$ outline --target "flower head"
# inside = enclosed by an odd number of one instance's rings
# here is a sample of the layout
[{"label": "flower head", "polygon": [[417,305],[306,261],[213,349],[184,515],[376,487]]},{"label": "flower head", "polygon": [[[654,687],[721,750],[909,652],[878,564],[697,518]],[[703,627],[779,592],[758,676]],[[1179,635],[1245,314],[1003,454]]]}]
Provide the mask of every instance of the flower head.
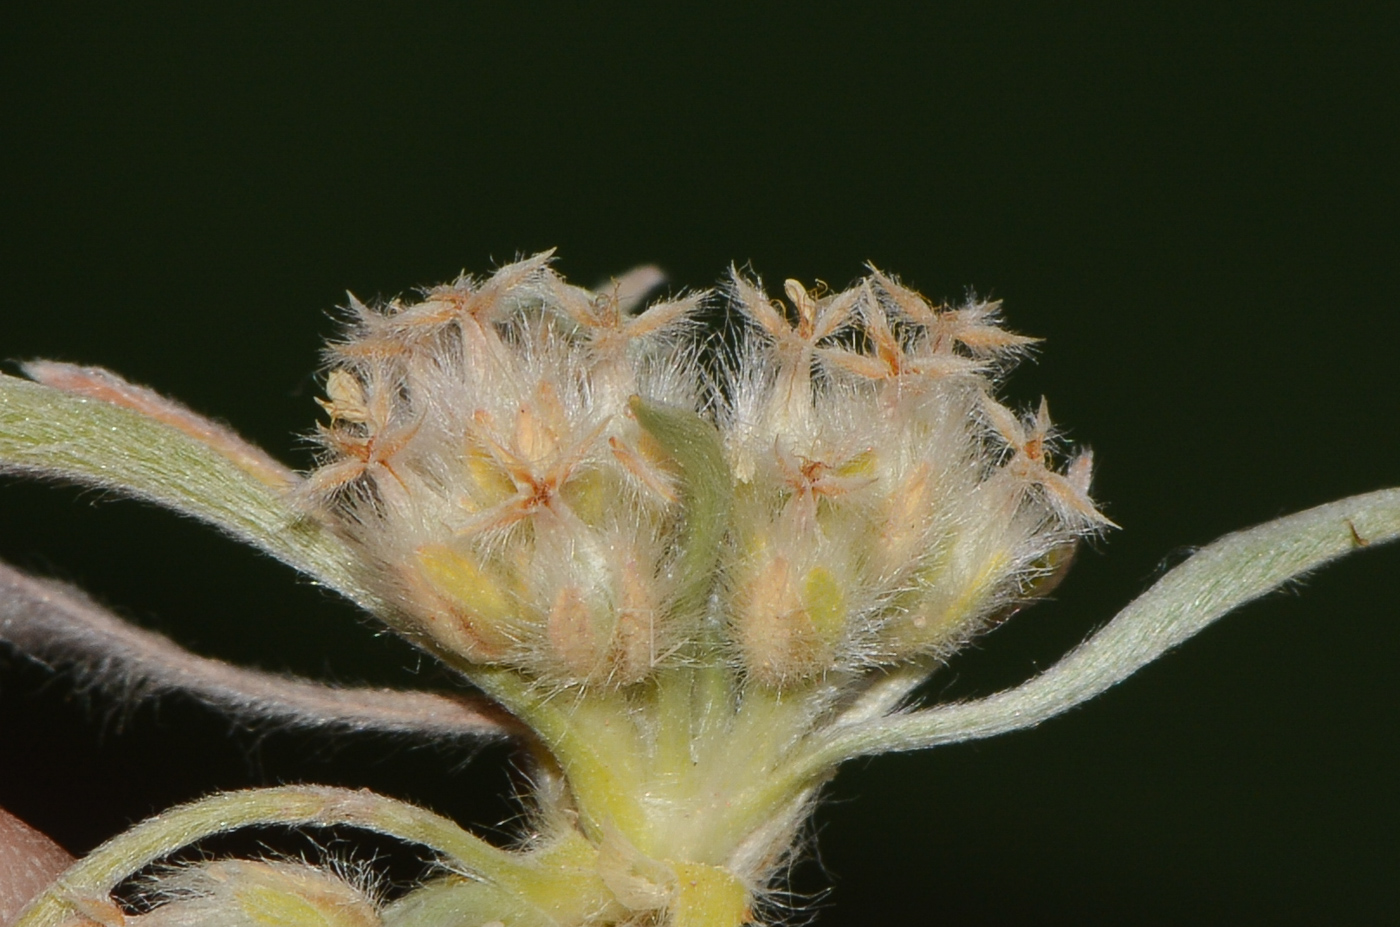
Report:
[{"label": "flower head", "polygon": [[[393,302],[378,313],[356,304],[351,331],[332,356],[320,437],[327,456],[306,486],[362,552],[367,575],[425,637],[468,662],[507,665],[552,684],[626,686],[680,662],[723,661],[759,685],[783,687],[944,654],[1031,592],[1055,551],[1108,524],[1089,500],[1087,463],[1068,476],[1050,469],[1044,451],[1048,418],[1026,430],[991,397],[990,366],[1032,340],[997,329],[986,303],[960,309],[937,308],[879,271],[842,292],[821,293],[787,280],[788,306],[769,298],[760,282],[734,272],[728,293],[749,324],[719,383],[708,384],[687,324],[704,297],[664,301],[629,316],[616,295],[567,285],[541,256],[428,292],[421,303]],[[649,423],[658,416],[683,417],[721,449],[730,518],[707,534],[718,542],[712,556],[686,562],[683,536],[696,513],[687,509],[681,449]]]}]

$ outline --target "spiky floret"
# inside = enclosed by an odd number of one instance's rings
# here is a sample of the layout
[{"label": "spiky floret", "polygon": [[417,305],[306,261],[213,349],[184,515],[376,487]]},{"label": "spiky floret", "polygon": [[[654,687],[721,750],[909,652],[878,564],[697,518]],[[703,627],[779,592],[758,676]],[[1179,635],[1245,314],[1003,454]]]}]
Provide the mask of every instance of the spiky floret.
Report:
[{"label": "spiky floret", "polygon": [[[756,684],[780,687],[946,653],[1024,596],[1063,548],[1108,524],[1089,499],[1087,455],[1063,474],[1050,467],[1046,408],[1027,424],[993,399],[993,379],[1035,340],[999,328],[995,303],[938,308],[879,270],[838,294],[811,291],[792,279],[783,285],[789,306],[770,299],[760,282],[733,272],[727,295],[747,324],[716,385],[704,378],[692,320],[707,294],[658,302],[633,315],[617,286],[596,293],[565,284],[544,254],[504,267],[487,279],[464,278],[375,311],[354,300],[348,336],[332,349],[320,438],[327,455],[304,489],[357,542],[371,577],[423,635],[470,663],[507,665],[550,684],[627,686],[677,662],[731,664]],[[733,500],[719,553],[697,577],[680,540],[690,520],[677,453],[638,419],[636,402],[705,418],[723,449]]]}]

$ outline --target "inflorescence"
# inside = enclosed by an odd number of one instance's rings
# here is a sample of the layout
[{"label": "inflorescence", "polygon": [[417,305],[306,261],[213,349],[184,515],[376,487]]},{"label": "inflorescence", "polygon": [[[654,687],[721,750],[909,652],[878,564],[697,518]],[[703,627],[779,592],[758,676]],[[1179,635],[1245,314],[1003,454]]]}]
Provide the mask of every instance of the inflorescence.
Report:
[{"label": "inflorescence", "polygon": [[[1034,593],[1080,538],[1110,524],[1089,499],[1090,455],[1082,453],[1062,472],[1052,465],[1053,432],[1045,405],[1021,418],[994,399],[995,382],[1035,341],[1000,328],[996,302],[938,307],[878,270],[843,293],[823,293],[786,280],[787,307],[769,298],[759,282],[734,272],[726,295],[745,321],[737,346],[705,365],[695,319],[708,293],[654,303],[633,316],[617,286],[596,293],[564,283],[541,254],[479,280],[467,277],[377,310],[354,301],[348,335],[331,348],[320,440],[327,453],[302,490],[361,550],[367,576],[434,645],[474,663],[503,665],[558,686],[629,686],[677,663],[723,662],[755,685],[785,687],[946,654]],[[697,512],[688,469],[728,472],[730,496]],[[703,430],[716,430],[722,460],[686,460],[698,453]]]},{"label": "inflorescence", "polygon": [[[776,888],[821,788],[846,759],[983,738],[1033,726],[1099,694],[1238,606],[1329,560],[1400,535],[1400,488],[1345,499],[1225,537],[1192,555],[1055,665],[1019,686],[972,701],[916,706],[916,690],[960,645],[1055,585],[1080,541],[1113,526],[1090,499],[1091,455],[1062,449],[1045,404],[1021,416],[996,399],[996,385],[1036,340],[1002,329],[996,302],[935,305],[878,269],[841,293],[785,281],[786,303],[771,299],[760,282],[734,270],[721,298],[703,292],[642,305],[660,274],[644,267],[595,292],[566,284],[543,254],[373,309],[352,298],[345,335],[329,348],[318,467],[298,475],[223,427],[104,370],[42,361],[24,365],[30,380],[0,375],[0,471],[65,479],[145,498],[209,522],[337,591],[459,672],[484,696],[335,688],[228,666],[125,623],[72,589],[0,566],[0,642],[118,692],[180,690],[249,721],[446,738],[514,738],[530,778],[516,844],[497,847],[424,809],[364,791],[300,785],[217,794],[158,815],[97,848],[30,904],[16,927],[254,927],[272,922],[292,927],[731,927],[774,920]],[[159,864],[205,837],[250,826],[371,829],[432,852],[432,873],[395,899],[379,894],[367,869],[276,860],[210,860],[172,869]],[[132,917],[117,907],[113,892],[145,872],[154,909]],[[701,314],[725,305],[738,328],[708,335]]]}]

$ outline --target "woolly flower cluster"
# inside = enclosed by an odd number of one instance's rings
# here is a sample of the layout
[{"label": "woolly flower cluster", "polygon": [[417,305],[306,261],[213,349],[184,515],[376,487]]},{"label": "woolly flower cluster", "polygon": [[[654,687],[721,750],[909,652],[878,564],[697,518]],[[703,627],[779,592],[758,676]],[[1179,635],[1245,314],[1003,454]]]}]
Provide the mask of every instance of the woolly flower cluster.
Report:
[{"label": "woolly flower cluster", "polygon": [[1090,500],[1087,452],[1056,470],[1047,408],[1019,417],[993,398],[994,383],[1035,340],[999,328],[996,303],[937,306],[878,270],[839,294],[785,281],[786,306],[736,270],[723,296],[744,320],[736,338],[701,339],[697,316],[712,299],[705,293],[640,306],[648,280],[627,278],[597,292],[568,285],[541,254],[481,280],[467,277],[376,310],[353,300],[348,336],[332,348],[320,438],[326,458],[302,489],[352,539],[365,562],[365,576],[401,614],[400,625],[448,659],[509,667],[547,685],[625,687],[670,666],[724,663],[754,685],[783,689],[945,654],[1047,584],[1077,538],[1109,525]]},{"label": "woolly flower cluster", "polygon": [[[957,645],[1055,584],[1078,540],[1111,525],[1089,499],[1090,456],[1060,456],[1046,405],[1020,416],[995,399],[995,385],[1034,341],[1001,328],[995,303],[937,306],[878,270],[839,293],[786,280],[780,302],[737,271],[723,292],[643,303],[660,274],[644,267],[595,292],[566,284],[542,255],[373,309],[353,300],[347,336],[330,348],[320,467],[299,475],[217,423],[102,369],[39,361],[23,366],[30,380],[0,374],[0,471],[73,480],[147,499],[219,526],[339,592],[452,666],[484,696],[326,687],[201,658],[146,630],[129,626],[72,589],[0,566],[0,643],[113,688],[181,689],[242,719],[445,738],[517,737],[530,781],[518,842],[505,849],[429,811],[363,790],[294,785],[219,794],[165,812],[112,839],[67,871],[20,914],[15,927],[131,924],[135,927],[437,927],[442,924],[524,927],[726,927],[783,922],[781,876],[821,788],[847,759],[954,743],[1031,727],[1105,691],[1233,609],[1332,559],[1400,536],[1400,488],[1366,493],[1229,535],[1193,554],[1052,667],[1016,687],[975,700],[916,707],[910,695]],[[169,866],[207,836],[263,826],[362,828],[433,854],[434,868],[400,895],[360,864],[309,865],[285,859],[219,859]],[[700,317],[723,308],[740,323],[708,336]]]}]

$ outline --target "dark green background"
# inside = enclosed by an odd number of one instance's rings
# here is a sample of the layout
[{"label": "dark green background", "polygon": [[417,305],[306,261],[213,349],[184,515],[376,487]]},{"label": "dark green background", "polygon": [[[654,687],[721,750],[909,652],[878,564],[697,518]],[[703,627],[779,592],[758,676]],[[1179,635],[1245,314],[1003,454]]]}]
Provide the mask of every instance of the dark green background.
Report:
[{"label": "dark green background", "polygon": [[[317,348],[345,291],[388,296],[553,245],[562,271],[585,284],[643,261],[659,262],[679,285],[708,286],[734,259],[768,276],[848,282],[870,258],[937,298],[976,289],[1004,298],[1013,328],[1048,339],[1008,388],[1020,404],[1047,393],[1057,419],[1099,454],[1098,495],[1123,530],[1088,552],[1059,593],[955,663],[933,695],[989,692],[1046,665],[1144,587],[1164,563],[1228,530],[1340,496],[1400,483],[1395,367],[1400,299],[1400,24],[1393,4],[1023,5],[704,6],[496,5],[191,5],[189,9],[8,7],[1,26],[0,357],[53,357],[108,366],[226,420],[285,459],[306,464]],[[1400,550],[1371,551],[1233,617],[1100,700],[1033,732],[845,769],[818,819],[820,863],[797,869],[799,891],[835,887],[822,901],[822,924],[1400,924],[1400,684],[1396,593]],[[506,753],[457,751],[242,732],[178,699],[112,724],[37,669],[7,659],[0,683],[0,800],[80,852],[140,816],[213,789],[300,779],[373,787],[487,825],[505,819]],[[0,554],[25,568],[78,581],[124,613],[207,654],[346,681],[442,685],[404,646],[374,638],[346,608],[210,531],[138,505],[8,480],[0,493]]]}]

